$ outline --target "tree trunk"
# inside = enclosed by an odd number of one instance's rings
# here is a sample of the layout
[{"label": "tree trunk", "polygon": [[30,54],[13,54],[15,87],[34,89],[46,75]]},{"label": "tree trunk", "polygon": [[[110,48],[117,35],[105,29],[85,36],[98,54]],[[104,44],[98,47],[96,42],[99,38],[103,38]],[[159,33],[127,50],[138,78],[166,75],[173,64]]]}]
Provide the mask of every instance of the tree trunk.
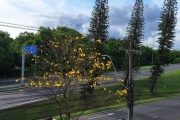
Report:
[{"label": "tree trunk", "polygon": [[4,71],[5,73],[5,79],[7,77],[6,70]]},{"label": "tree trunk", "polygon": [[13,70],[13,78],[15,75],[15,67]]},{"label": "tree trunk", "polygon": [[42,72],[42,76],[44,76],[44,69],[42,69],[41,72]]},{"label": "tree trunk", "polygon": [[154,93],[154,89],[156,82],[157,78],[156,78],[152,79],[152,81],[150,91],[152,93]]}]

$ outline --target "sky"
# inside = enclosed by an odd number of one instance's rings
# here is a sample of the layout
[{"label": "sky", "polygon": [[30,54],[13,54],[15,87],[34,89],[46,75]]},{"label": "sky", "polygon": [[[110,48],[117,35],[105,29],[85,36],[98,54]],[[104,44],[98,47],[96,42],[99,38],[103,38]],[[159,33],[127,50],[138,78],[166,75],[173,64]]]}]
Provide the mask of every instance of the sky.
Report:
[{"label": "sky", "polygon": [[[0,30],[7,31],[11,36],[13,38],[17,37],[20,32],[28,31],[29,32],[37,32],[35,31],[13,28],[2,26],[5,22],[23,25],[37,27],[43,26],[46,27],[54,28],[57,26],[66,26],[75,29],[81,33],[88,34],[88,30],[92,11],[95,4],[95,0],[0,0]],[[109,20],[110,26],[108,30],[109,32],[109,37],[121,38],[125,38],[127,26],[131,16],[133,5],[134,7],[135,0],[109,0]],[[157,29],[158,21],[163,4],[163,0],[143,0],[144,6],[145,30],[143,44],[155,49],[158,47],[158,43],[156,41],[158,38],[157,33]],[[179,8],[177,16],[176,35],[174,43],[174,49],[180,49],[180,10]],[[177,7],[180,8],[180,2]]]}]

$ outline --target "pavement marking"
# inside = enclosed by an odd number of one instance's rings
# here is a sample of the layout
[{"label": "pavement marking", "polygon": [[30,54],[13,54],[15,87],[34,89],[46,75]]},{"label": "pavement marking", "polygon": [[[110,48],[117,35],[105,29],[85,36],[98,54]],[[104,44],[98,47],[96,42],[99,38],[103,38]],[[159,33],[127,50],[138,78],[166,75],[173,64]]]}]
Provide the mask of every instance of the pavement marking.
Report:
[{"label": "pavement marking", "polygon": [[94,119],[106,116],[110,116],[116,113],[109,113],[105,115],[102,115],[94,117],[88,118],[90,120],[90,119]]},{"label": "pavement marking", "polygon": [[116,113],[109,113],[106,115],[110,116]]},{"label": "pavement marking", "polygon": [[180,103],[175,103],[172,105],[178,105]]},{"label": "pavement marking", "polygon": [[147,116],[149,116],[149,117],[153,118],[157,118],[159,117],[153,114],[151,114]]},{"label": "pavement marking", "polygon": [[161,108],[159,107],[155,108],[151,110],[156,110]]},{"label": "pavement marking", "polygon": [[1,110],[15,107],[28,104],[41,101],[44,100],[48,99],[46,98],[42,98],[40,99],[29,101],[25,101],[27,102],[20,103],[13,105],[2,107],[0,109]]},{"label": "pavement marking", "polygon": [[98,117],[108,116],[106,115],[102,115],[100,116],[93,117],[91,118],[87,118],[90,120],[91,119],[100,118]]}]

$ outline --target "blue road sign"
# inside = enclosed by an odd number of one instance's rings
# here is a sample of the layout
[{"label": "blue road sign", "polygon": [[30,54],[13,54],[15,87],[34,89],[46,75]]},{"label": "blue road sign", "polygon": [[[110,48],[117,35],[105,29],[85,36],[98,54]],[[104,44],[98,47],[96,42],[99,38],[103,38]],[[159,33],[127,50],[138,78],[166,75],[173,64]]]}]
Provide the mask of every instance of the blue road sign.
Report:
[{"label": "blue road sign", "polygon": [[31,46],[25,46],[23,50],[24,53],[26,54],[30,54],[34,55],[37,54],[37,46],[35,45]]}]

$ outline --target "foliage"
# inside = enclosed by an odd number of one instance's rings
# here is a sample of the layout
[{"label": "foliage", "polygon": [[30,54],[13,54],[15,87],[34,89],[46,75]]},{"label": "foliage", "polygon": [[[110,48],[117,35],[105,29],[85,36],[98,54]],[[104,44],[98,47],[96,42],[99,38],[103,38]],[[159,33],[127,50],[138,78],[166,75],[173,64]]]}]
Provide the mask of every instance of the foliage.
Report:
[{"label": "foliage", "polygon": [[[34,41],[35,37],[34,33],[31,33],[26,31],[21,33],[20,33],[14,40],[12,43],[13,48],[14,52],[14,57],[15,55],[14,63],[16,67],[20,67],[21,65],[21,59],[22,55],[21,57],[23,47],[26,46],[30,45],[34,45],[35,43]],[[31,64],[32,64],[31,62],[32,56],[26,56],[25,61],[25,65],[26,67],[30,67],[30,71],[31,69]]]},{"label": "foliage", "polygon": [[[92,90],[98,85],[96,84],[101,84],[105,81],[109,81],[113,79],[103,76],[99,76],[103,71],[111,68],[111,62],[104,59],[104,57],[101,57],[101,53],[99,53],[96,47],[97,43],[86,40],[83,34],[79,36],[73,36],[67,35],[63,33],[59,36],[54,37],[59,30],[58,28],[52,30],[52,36],[48,36],[49,39],[45,39],[44,45],[40,45],[39,52],[37,56],[35,56],[39,65],[44,69],[44,74],[42,78],[37,76],[35,80],[29,80],[30,84],[25,85],[32,88],[37,87],[45,89],[47,97],[56,101],[59,111],[60,115],[60,119],[63,119],[63,115],[65,114],[65,119],[68,120],[73,116],[70,115],[74,112],[68,108],[74,104],[69,103],[73,98],[74,94],[81,89],[81,85],[84,84],[88,88],[83,91],[86,92],[82,95],[85,95],[84,102],[86,103],[91,101],[87,101],[86,96],[92,93]],[[92,97],[101,97],[99,95]],[[60,93],[62,97],[58,97]],[[121,94],[126,91],[122,91]],[[92,105],[91,103],[86,105]]]},{"label": "foliage", "polygon": [[[143,1],[141,0],[136,0],[135,5],[134,5],[131,17],[131,21],[130,19],[127,29],[125,40],[130,41],[132,41],[132,50],[140,50],[140,45],[142,38],[143,40],[144,32],[144,23],[145,25],[144,21],[143,10],[144,12]],[[133,56],[133,60],[132,67],[135,72],[138,72],[139,68],[139,63],[140,65],[139,58],[140,55],[136,53],[133,53],[132,58]],[[127,54],[125,57],[124,63],[125,75],[126,75],[125,78],[125,85],[127,84],[127,80],[129,75],[129,63],[127,62],[129,57],[128,56]]]},{"label": "foliage", "polygon": [[152,51],[153,53],[153,62],[155,57],[156,59],[155,52],[157,50],[151,50],[153,49],[147,46],[141,45],[140,50],[141,50],[140,61],[140,65],[142,66],[151,65],[152,63]]},{"label": "foliage", "polygon": [[89,29],[90,35],[94,40],[98,40],[99,39],[103,42],[105,42],[108,38],[108,30],[107,32],[109,25],[108,17],[109,19],[108,13],[109,9],[108,4],[108,0],[96,0],[95,3],[94,9],[93,10],[91,19],[90,23],[90,27]]},{"label": "foliage", "polygon": [[176,58],[180,58],[180,50],[171,50],[170,53],[170,63],[174,63],[174,61]]},{"label": "foliage", "polygon": [[177,64],[180,63],[180,58],[175,58],[173,63]]},{"label": "foliage", "polygon": [[103,44],[103,54],[108,55],[111,57],[114,64],[117,70],[118,69],[122,69],[123,65],[122,62],[123,64],[123,57],[125,56],[125,52],[121,50],[122,46],[121,48],[122,44],[121,46],[122,42],[121,44],[120,39],[110,38],[107,42]]},{"label": "foliage", "polygon": [[1,50],[0,55],[0,70],[1,70],[5,71],[5,75],[6,77],[6,72],[7,70],[11,70],[13,67],[13,59],[14,61],[13,55],[13,51],[11,45],[11,44],[13,40],[10,36],[9,33],[2,31],[0,31],[0,52]]},{"label": "foliage", "polygon": [[152,66],[151,73],[151,78],[150,76],[151,81],[151,85],[150,92],[152,93],[154,92],[154,88],[157,78],[163,73],[163,69],[162,66],[163,66],[169,62],[170,54],[170,50],[173,46],[173,43],[175,35],[175,28],[177,20],[176,16],[177,14],[177,1],[175,0],[164,0],[164,3],[162,11],[160,15],[160,17],[158,25],[158,31],[159,31],[158,35],[160,35],[160,36],[157,41],[159,44],[158,51],[158,55],[153,67]]},{"label": "foliage", "polygon": [[12,44],[13,48],[16,52],[21,53],[22,52],[22,48],[27,45],[32,45],[33,41],[35,37],[34,38],[34,33],[30,33],[26,31],[21,33],[15,38],[15,39]]}]

